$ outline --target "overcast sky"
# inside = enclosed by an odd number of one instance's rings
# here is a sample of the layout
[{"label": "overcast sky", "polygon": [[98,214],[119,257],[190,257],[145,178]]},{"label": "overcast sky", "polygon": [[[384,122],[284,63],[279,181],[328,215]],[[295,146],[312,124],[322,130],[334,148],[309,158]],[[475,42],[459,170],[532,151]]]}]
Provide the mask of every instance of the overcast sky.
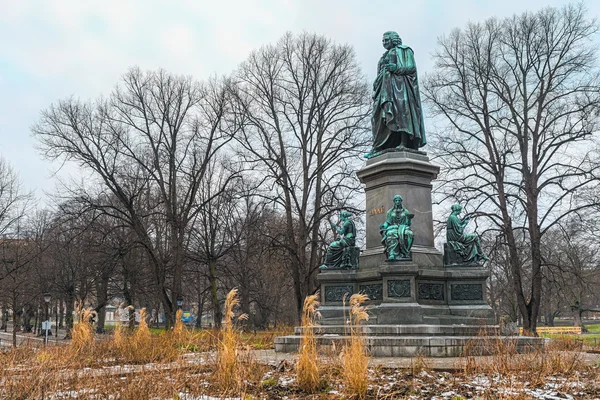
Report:
[{"label": "overcast sky", "polygon": [[[495,16],[500,18],[549,6],[562,6],[569,2],[564,0],[394,0],[390,1],[366,0],[331,1],[327,0],[245,0],[143,1],[41,0],[0,0],[0,154],[17,170],[26,188],[33,190],[39,198],[44,198],[44,191],[54,190],[58,165],[50,164],[37,151],[29,129],[38,119],[40,111],[56,100],[71,96],[87,100],[109,92],[127,68],[137,65],[144,69],[163,68],[173,73],[191,75],[198,79],[230,73],[246,58],[251,50],[276,41],[286,32],[315,32],[354,46],[363,71],[373,80],[377,62],[382,53],[381,34],[389,30],[397,30],[405,43],[414,49],[419,75],[426,72],[433,66],[430,55],[435,49],[437,38],[448,33],[454,28]],[[600,0],[585,1],[591,17],[600,16]],[[58,174],[65,177],[73,170],[67,166]]]}]

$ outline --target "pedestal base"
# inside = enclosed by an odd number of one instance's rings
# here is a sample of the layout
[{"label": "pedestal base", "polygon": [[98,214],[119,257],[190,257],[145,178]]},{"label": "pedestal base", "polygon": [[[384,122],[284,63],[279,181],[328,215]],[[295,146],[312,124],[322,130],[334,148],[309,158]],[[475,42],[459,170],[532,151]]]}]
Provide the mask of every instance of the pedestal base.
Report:
[{"label": "pedestal base", "polygon": [[[322,305],[319,309],[322,327],[317,331],[319,345],[339,347],[347,338],[345,324],[350,312],[348,304],[351,294],[364,293],[370,298],[365,304],[369,317],[368,325],[364,327],[367,342],[372,356],[458,356],[469,344],[485,353],[485,346],[497,332],[492,310],[486,300],[486,282],[490,271],[478,265],[444,267],[443,256],[434,246],[431,192],[431,182],[437,175],[439,168],[431,163],[426,155],[409,152],[393,152],[374,157],[357,174],[365,185],[367,214],[366,227],[366,250],[360,255],[358,270],[321,270],[317,277],[320,287]],[[378,226],[385,221],[387,210],[393,206],[393,196],[400,194],[403,198],[405,207],[415,214],[411,228],[415,235],[410,260],[386,261]],[[301,330],[297,334],[275,338],[275,350],[284,352],[298,350]],[[525,338],[518,340],[517,345],[525,349],[529,346],[539,345],[540,340]],[[491,337],[479,337],[480,330],[493,333]]]},{"label": "pedestal base", "polygon": [[[362,327],[363,334],[370,356],[377,357],[412,357],[416,356],[433,357],[457,357],[469,355],[486,355],[493,354],[494,350],[500,348],[499,343],[514,345],[518,353],[530,352],[542,348],[544,343],[544,338],[520,337],[503,337],[497,336],[498,326],[439,325],[368,325]],[[323,350],[342,349],[349,337],[346,326],[329,326],[315,327],[317,335],[317,345]],[[275,352],[298,352],[302,331],[301,327],[296,329],[295,335],[284,336],[275,338]]]}]

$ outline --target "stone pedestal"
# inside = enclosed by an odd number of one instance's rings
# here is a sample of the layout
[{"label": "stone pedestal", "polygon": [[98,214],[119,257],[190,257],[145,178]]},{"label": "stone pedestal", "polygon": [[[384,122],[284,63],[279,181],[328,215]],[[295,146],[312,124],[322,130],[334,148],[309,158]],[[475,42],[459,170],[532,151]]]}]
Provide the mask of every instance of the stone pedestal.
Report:
[{"label": "stone pedestal", "polygon": [[[433,179],[437,177],[440,168],[431,163],[425,154],[405,151],[386,153],[369,160],[357,174],[361,182],[365,184],[366,202],[366,249],[360,257],[358,270],[351,273],[344,271],[322,271],[317,277],[321,285],[322,303],[321,311],[323,324],[336,324],[343,321],[343,295],[361,292],[369,295],[370,323],[383,324],[420,324],[441,321],[460,324],[493,325],[491,308],[486,303],[486,280],[489,275],[488,270],[479,266],[445,268],[442,255],[434,246],[432,204],[431,192]],[[379,227],[385,220],[386,213],[393,205],[393,197],[398,194],[403,197],[403,205],[415,215],[411,228],[414,233],[414,242],[411,252],[411,259],[391,262],[385,260]]]},{"label": "stone pedestal", "polygon": [[[319,309],[321,316],[322,333],[327,336],[318,338],[320,343],[327,345],[344,339],[344,325],[349,313],[348,301],[351,294],[362,292],[370,297],[366,304],[369,315],[368,325],[364,327],[371,354],[380,356],[405,355],[455,356],[463,346],[475,337],[480,330],[496,333],[498,329],[494,322],[492,308],[486,303],[486,282],[490,272],[479,264],[445,267],[442,255],[434,246],[431,183],[437,176],[440,168],[430,163],[427,155],[411,152],[390,152],[370,159],[357,175],[365,185],[366,199],[366,249],[360,257],[358,270],[322,270],[317,277],[320,287],[322,305]],[[410,260],[386,262],[378,226],[385,221],[387,211],[393,206],[393,197],[399,193],[403,198],[403,205],[414,214],[411,229],[415,234]],[[276,351],[295,351],[299,343],[299,334],[275,339]]]},{"label": "stone pedestal", "polygon": [[413,219],[411,228],[414,233],[414,249],[424,248],[435,250],[434,243],[431,188],[431,183],[437,176],[440,168],[430,163],[427,155],[410,152],[391,152],[370,159],[362,169],[357,172],[358,177],[365,186],[366,202],[366,249],[374,249],[381,246],[380,240],[379,225],[385,221],[386,213],[393,205],[393,197],[398,194],[402,195],[404,206],[415,215]]}]

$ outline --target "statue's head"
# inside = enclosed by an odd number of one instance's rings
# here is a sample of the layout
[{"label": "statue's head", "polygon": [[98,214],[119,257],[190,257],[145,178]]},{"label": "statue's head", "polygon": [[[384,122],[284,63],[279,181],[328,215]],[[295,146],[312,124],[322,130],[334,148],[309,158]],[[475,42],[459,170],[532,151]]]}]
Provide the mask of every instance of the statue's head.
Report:
[{"label": "statue's head", "polygon": [[401,195],[395,195],[393,199],[394,204],[397,206],[401,206],[403,201],[403,199]]},{"label": "statue's head", "polygon": [[460,213],[462,210],[462,206],[459,204],[455,204],[451,206],[451,211],[453,212]]},{"label": "statue's head", "polygon": [[383,37],[382,42],[383,46],[386,50],[390,50],[392,48],[402,44],[402,41],[400,37],[397,32],[393,31],[388,31],[383,34]]},{"label": "statue's head", "polygon": [[350,212],[346,211],[341,211],[340,213],[340,217],[342,220],[346,220],[351,217],[352,214]]}]

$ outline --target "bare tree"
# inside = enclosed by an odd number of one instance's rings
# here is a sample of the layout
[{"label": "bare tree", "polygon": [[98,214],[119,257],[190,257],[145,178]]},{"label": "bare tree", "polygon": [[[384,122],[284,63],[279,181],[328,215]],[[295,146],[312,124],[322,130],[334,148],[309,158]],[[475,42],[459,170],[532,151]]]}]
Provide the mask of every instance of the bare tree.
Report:
[{"label": "bare tree", "polygon": [[41,121],[33,128],[34,135],[39,141],[41,149],[48,158],[74,161],[91,174],[88,186],[82,185],[71,193],[92,208],[100,210],[131,229],[147,253],[155,281],[168,321],[173,322],[177,299],[182,295],[182,282],[188,227],[202,205],[197,203],[197,191],[205,178],[208,164],[236,132],[226,117],[231,114],[225,83],[215,80],[202,85],[188,77],[174,76],[161,70],[144,73],[134,68],[127,73],[108,99],[101,98],[91,104],[72,99],[60,101],[42,113]]},{"label": "bare tree", "polygon": [[[24,191],[18,175],[10,165],[0,155],[0,236],[7,238],[18,239],[19,234],[22,230],[23,225],[26,214],[31,208],[33,198],[32,194]],[[0,269],[0,281],[18,268],[20,266],[15,263],[4,263]]]},{"label": "bare tree", "polygon": [[596,311],[599,298],[600,281],[597,279],[600,266],[600,247],[597,240],[597,221],[589,219],[585,221],[575,220],[567,224],[558,224],[546,234],[549,238],[542,244],[542,254],[546,267],[544,271],[544,285],[548,288],[547,299],[544,303],[546,310],[546,322],[552,325],[553,317],[562,312],[566,314],[574,312],[575,324],[580,326],[585,330],[582,320],[582,315],[587,311]]},{"label": "bare tree", "polygon": [[240,239],[235,244],[226,264],[227,275],[232,281],[234,286],[239,287],[240,305],[243,313],[249,314],[248,324],[255,328],[265,326],[270,321],[286,321],[291,324],[295,319],[296,307],[289,295],[293,290],[293,282],[285,265],[285,250],[280,246],[274,246],[271,238],[277,237],[282,230],[280,222],[285,221],[284,215],[273,212],[267,201],[256,196],[249,195],[244,197],[241,207],[242,212],[234,228],[237,232],[242,232]]},{"label": "bare tree", "polygon": [[[425,97],[436,119],[443,126],[435,134],[435,140],[430,147],[436,154],[444,172],[438,192],[446,199],[467,203],[475,216],[485,217],[485,223],[490,230],[501,237],[508,249],[512,283],[525,330],[535,332],[542,295],[543,261],[540,247],[545,234],[556,225],[586,211],[599,201],[598,179],[600,175],[597,136],[600,95],[596,51],[597,45],[593,40],[598,27],[595,21],[586,18],[584,5],[568,5],[561,9],[547,8],[535,13],[527,13],[500,21],[493,19],[480,23],[473,23],[440,39],[438,49],[434,56],[436,63],[434,70],[425,81]],[[517,235],[520,230],[530,245],[528,270],[520,255]]]},{"label": "bare tree", "polygon": [[191,227],[188,257],[193,261],[205,265],[207,269],[207,275],[210,288],[210,296],[213,307],[213,320],[216,328],[221,328],[222,312],[220,302],[220,291],[218,267],[224,257],[229,253],[236,242],[240,240],[241,233],[232,229],[239,217],[238,201],[243,183],[241,179],[241,168],[228,162],[214,160],[208,167],[208,178],[202,182],[197,193],[198,201],[205,205],[198,211]]},{"label": "bare tree", "polygon": [[369,124],[370,99],[368,86],[358,66],[353,49],[346,45],[338,45],[321,36],[306,33],[296,36],[287,33],[276,45],[270,45],[253,52],[237,71],[234,89],[236,114],[242,127],[236,138],[240,148],[240,156],[257,171],[271,190],[264,195],[275,203],[285,214],[286,228],[283,237],[273,238],[275,244],[286,249],[290,271],[293,278],[297,311],[301,310],[303,298],[314,289],[313,276],[318,266],[319,232],[322,220],[341,208],[356,208],[352,197],[361,187],[354,174],[361,156],[367,151],[370,139]]}]

